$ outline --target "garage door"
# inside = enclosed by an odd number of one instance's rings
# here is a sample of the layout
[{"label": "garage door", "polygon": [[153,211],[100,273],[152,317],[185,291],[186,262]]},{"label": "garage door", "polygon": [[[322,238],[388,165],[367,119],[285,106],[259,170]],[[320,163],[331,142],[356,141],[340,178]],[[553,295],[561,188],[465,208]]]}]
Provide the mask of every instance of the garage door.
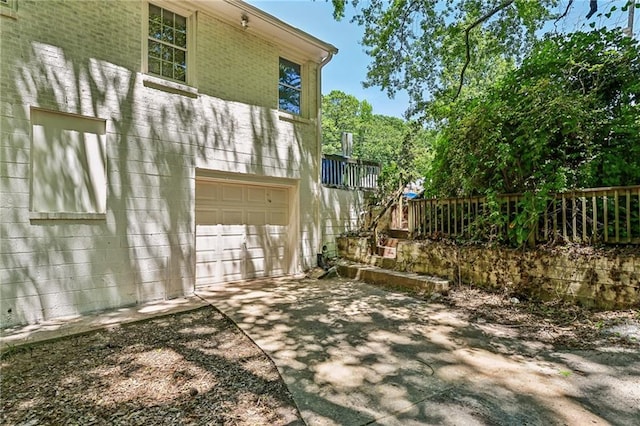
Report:
[{"label": "garage door", "polygon": [[286,275],[288,256],[289,190],[285,187],[277,187],[203,180],[198,180],[196,184],[196,287],[201,286],[261,277]]}]

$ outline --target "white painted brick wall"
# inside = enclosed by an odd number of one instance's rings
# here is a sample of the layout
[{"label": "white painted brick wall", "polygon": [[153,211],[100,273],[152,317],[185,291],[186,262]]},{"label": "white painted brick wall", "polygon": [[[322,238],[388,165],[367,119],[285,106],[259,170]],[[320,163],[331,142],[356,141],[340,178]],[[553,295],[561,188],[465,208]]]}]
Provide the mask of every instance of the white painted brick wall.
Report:
[{"label": "white painted brick wall", "polygon": [[363,191],[353,191],[326,187],[322,186],[322,204],[324,207],[321,211],[321,224],[323,232],[322,239],[322,244],[327,246],[327,250],[333,255],[337,254],[336,243],[336,237],[348,231],[358,230],[361,225],[361,213],[367,205]]},{"label": "white painted brick wall", "polygon": [[[316,132],[315,120],[282,120],[277,112],[278,57],[283,49],[206,14],[198,14],[196,64],[199,97],[195,99],[144,86],[141,71],[141,41],[142,5],[130,0],[93,1],[19,0],[17,19],[0,17],[0,260],[0,328],[192,293],[194,282],[194,196],[196,167],[300,180],[300,268],[314,265],[317,242],[315,215],[318,202]],[[107,161],[108,187],[106,220],[29,220],[29,189],[30,105],[107,119]],[[315,64],[305,64],[307,84],[315,85]],[[307,91],[306,105],[315,105],[315,87]]]}]

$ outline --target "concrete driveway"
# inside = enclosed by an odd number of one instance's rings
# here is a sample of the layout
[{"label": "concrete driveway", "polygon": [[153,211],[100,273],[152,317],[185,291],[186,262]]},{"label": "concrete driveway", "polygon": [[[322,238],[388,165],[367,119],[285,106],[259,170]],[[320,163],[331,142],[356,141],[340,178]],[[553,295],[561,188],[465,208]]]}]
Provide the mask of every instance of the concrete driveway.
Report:
[{"label": "concrete driveway", "polygon": [[452,425],[492,424],[509,425],[547,425],[552,424],[585,425],[612,424],[627,425],[640,424],[640,352],[610,348],[597,351],[556,351],[537,342],[520,340],[516,329],[489,323],[471,323],[463,312],[453,311],[444,306],[415,299],[403,293],[389,292],[360,282],[342,279],[322,280],[285,280],[266,280],[199,291],[199,295],[231,317],[275,362],[290,390],[306,422],[310,425],[408,425],[417,424]]}]

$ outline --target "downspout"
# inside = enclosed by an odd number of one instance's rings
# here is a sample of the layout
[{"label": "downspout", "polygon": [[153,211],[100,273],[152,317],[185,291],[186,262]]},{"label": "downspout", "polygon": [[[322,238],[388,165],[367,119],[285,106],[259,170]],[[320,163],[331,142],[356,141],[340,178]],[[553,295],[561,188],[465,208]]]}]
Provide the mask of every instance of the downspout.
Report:
[{"label": "downspout", "polygon": [[333,52],[328,50],[328,55],[322,60],[317,68],[316,95],[317,126],[316,135],[317,154],[316,187],[316,218],[317,254],[322,254],[322,236],[323,234],[321,220],[321,215],[322,201],[321,197],[322,189],[321,184],[322,162],[322,115],[321,111],[322,101],[322,80],[321,76],[323,67],[329,62],[338,51],[337,49]]}]

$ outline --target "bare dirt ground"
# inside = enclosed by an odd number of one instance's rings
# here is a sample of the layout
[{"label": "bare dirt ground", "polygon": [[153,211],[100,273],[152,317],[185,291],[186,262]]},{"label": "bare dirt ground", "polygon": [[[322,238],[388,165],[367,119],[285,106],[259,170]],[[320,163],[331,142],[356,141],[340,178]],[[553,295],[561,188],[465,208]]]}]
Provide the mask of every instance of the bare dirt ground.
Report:
[{"label": "bare dirt ground", "polygon": [[560,301],[545,302],[520,300],[507,294],[491,293],[467,286],[456,286],[438,301],[456,309],[461,309],[470,315],[470,322],[484,322],[517,328],[521,338],[546,343],[557,349],[594,349],[605,346],[623,347],[640,349],[640,309],[633,309],[618,311],[595,311]]},{"label": "bare dirt ground", "polygon": [[214,308],[207,307],[193,311],[20,348],[4,354],[1,361],[2,375],[0,393],[2,404],[1,424],[10,425],[176,425],[269,425],[302,424],[300,415],[274,364],[256,345],[227,318]]},{"label": "bare dirt ground", "polygon": [[[0,391],[2,403],[1,423],[16,425],[59,424],[104,425],[221,424],[230,425],[303,424],[299,413],[288,391],[271,360],[242,332],[215,308],[207,307],[198,310],[15,349],[3,355],[1,360],[2,376]],[[454,288],[436,299],[453,309],[465,311],[474,322],[516,327],[524,338],[540,341],[554,347],[588,349],[603,346],[640,349],[640,310],[597,312],[556,302],[546,303],[516,300],[505,294],[488,293],[478,289],[463,286]]]}]

